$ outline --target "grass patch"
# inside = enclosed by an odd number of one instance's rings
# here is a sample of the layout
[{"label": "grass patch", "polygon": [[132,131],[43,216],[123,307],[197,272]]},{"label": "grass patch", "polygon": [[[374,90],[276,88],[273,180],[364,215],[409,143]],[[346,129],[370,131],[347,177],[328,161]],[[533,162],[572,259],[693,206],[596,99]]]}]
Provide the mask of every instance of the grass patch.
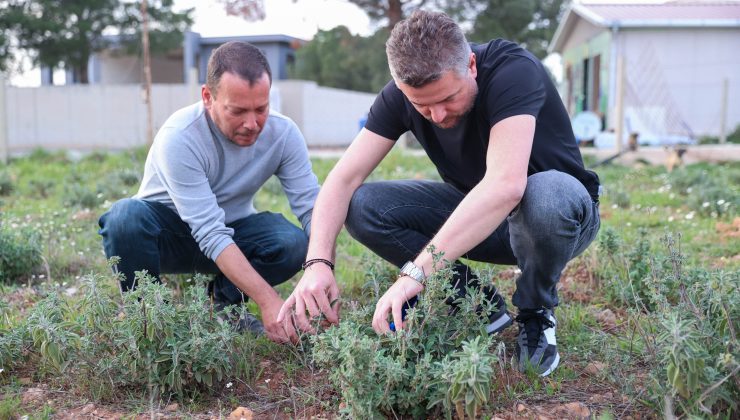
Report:
[{"label": "grass patch", "polygon": [[[191,276],[165,276],[166,287],[152,288],[135,302],[121,298],[101,248],[96,219],[116,200],[135,194],[143,170],[145,149],[77,156],[39,151],[11,161],[0,173],[0,232],[12,241],[1,252],[18,254],[32,238],[42,262],[25,263],[11,281],[0,281],[0,408],[0,420],[34,413],[41,418],[79,414],[84,401],[92,401],[105,412],[121,416],[167,414],[166,405],[178,400],[178,416],[228,415],[238,405],[247,406],[257,415],[283,415],[289,417],[332,416],[342,412],[358,415],[496,415],[516,409],[519,416],[579,417],[573,410],[581,403],[593,418],[621,418],[627,416],[737,417],[740,301],[740,220],[740,164],[691,164],[668,173],[661,167],[607,165],[597,170],[607,192],[601,199],[602,231],[586,253],[569,264],[561,280],[558,339],[563,364],[547,379],[521,375],[512,364],[516,331],[511,328],[495,339],[476,341],[474,316],[459,320],[436,316],[432,335],[419,334],[395,341],[373,335],[366,320],[382,287],[396,272],[343,231],[338,238],[336,271],[344,300],[342,325],[317,337],[304,337],[299,347],[284,346],[219,329]],[[372,175],[370,179],[440,179],[430,160],[394,151]],[[283,213],[297,225],[277,180],[272,178],[256,197],[257,209]],[[514,290],[517,272],[511,267],[471,263],[483,279],[492,279],[508,298]],[[19,396],[31,388],[44,389],[45,384],[64,391],[25,406]],[[429,337],[445,337],[444,321],[461,331],[447,346],[433,346]],[[337,159],[315,159],[312,164],[320,180],[324,179]],[[460,382],[474,365],[476,370],[483,396]],[[297,281],[296,277],[277,289],[286,298]],[[152,296],[168,296],[161,303]],[[196,352],[196,339],[204,340]]]}]

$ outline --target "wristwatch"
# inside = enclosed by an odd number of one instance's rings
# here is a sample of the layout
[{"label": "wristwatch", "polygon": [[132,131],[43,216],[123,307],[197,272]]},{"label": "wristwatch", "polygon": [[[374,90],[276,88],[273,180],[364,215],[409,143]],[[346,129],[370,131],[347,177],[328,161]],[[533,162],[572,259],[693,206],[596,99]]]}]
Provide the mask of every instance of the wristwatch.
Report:
[{"label": "wristwatch", "polygon": [[408,276],[412,278],[418,282],[423,285],[425,284],[426,276],[421,268],[417,267],[413,262],[409,261],[402,266],[401,271],[401,276]]}]

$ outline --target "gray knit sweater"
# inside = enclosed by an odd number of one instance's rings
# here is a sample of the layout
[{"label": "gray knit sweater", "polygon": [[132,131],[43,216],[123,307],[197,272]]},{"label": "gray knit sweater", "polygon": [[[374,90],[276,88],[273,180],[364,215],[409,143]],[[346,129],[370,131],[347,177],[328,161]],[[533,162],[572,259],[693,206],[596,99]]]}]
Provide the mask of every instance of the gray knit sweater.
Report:
[{"label": "gray knit sweater", "polygon": [[307,231],[310,224],[311,213],[319,188],[317,178],[313,172],[303,136],[293,121],[272,110],[262,131],[254,145],[245,148],[235,145],[224,136],[207,116],[204,105],[200,102],[175,112],[158,131],[147,158],[142,183],[135,198],[161,202],[173,209],[190,227],[192,235],[205,255],[214,261],[226,247],[234,242],[232,238],[234,231],[225,225],[257,212],[253,205],[254,195],[273,174],[277,176],[288,198],[292,211]]}]

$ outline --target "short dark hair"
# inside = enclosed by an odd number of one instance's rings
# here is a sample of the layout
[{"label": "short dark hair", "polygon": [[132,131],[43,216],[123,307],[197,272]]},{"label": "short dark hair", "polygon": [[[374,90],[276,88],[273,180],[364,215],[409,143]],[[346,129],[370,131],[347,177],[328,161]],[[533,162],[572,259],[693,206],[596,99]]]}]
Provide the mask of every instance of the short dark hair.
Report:
[{"label": "short dark hair", "polygon": [[395,80],[415,88],[421,87],[437,80],[447,71],[453,70],[460,74],[464,74],[468,66],[471,49],[460,27],[446,14],[439,12],[434,12],[417,9],[408,18],[401,21],[395,25],[386,44],[386,52],[391,74]]},{"label": "short dark hair", "polygon": [[272,83],[271,69],[266,58],[259,48],[249,43],[241,41],[231,41],[223,44],[213,51],[208,62],[206,84],[213,94],[217,91],[218,85],[224,72],[230,72],[236,75],[252,84],[258,81],[265,72]]}]

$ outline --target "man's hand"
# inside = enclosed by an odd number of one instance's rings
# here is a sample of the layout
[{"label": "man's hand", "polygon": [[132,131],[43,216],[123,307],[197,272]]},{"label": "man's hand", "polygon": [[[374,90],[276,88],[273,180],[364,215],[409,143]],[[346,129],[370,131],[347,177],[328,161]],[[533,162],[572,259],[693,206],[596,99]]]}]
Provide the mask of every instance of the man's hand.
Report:
[{"label": "man's hand", "polygon": [[406,276],[402,276],[393,284],[377,302],[372,324],[374,330],[379,334],[386,334],[391,331],[389,325],[388,316],[391,312],[396,331],[398,331],[404,328],[402,317],[402,308],[405,302],[417,295],[424,289],[423,285],[410,277]]},{"label": "man's hand", "polygon": [[282,306],[277,318],[279,323],[291,318],[291,312],[294,308],[296,326],[301,330],[312,333],[317,332],[306,315],[307,310],[311,320],[318,319],[322,313],[331,324],[339,324],[339,289],[333,273],[329,267],[319,263],[307,267],[301,279],[293,292]]},{"label": "man's hand", "polygon": [[272,341],[279,343],[298,342],[298,337],[296,331],[290,318],[282,320],[278,320],[278,313],[283,303],[279,297],[260,307],[263,323],[267,337]]}]

